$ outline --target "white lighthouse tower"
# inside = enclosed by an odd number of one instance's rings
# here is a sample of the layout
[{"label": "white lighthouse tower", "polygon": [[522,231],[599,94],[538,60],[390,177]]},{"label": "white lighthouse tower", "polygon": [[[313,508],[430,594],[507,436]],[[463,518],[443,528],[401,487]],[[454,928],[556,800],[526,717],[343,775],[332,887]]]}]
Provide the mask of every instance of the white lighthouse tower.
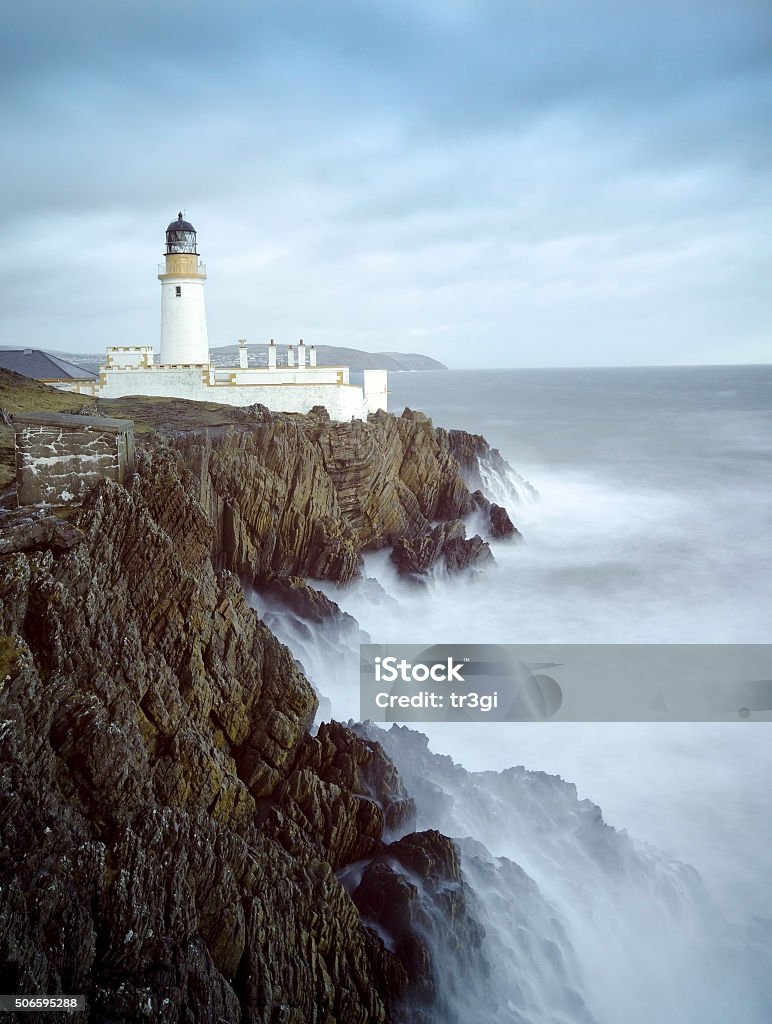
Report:
[{"label": "white lighthouse tower", "polygon": [[138,395],[178,398],[240,407],[260,404],[275,412],[307,413],[319,405],[325,407],[332,421],[347,423],[353,418],[365,420],[370,413],[387,409],[387,371],[365,369],[362,386],[350,383],[348,366],[318,366],[315,347],[307,349],[303,340],[286,348],[286,365],[278,365],[277,346],[272,338],[268,347],[267,367],[251,365],[246,340],[240,340],[238,365],[217,366],[210,360],[204,299],[205,266],[198,259],[196,230],[180,214],[166,229],[165,263],[157,268],[161,287],[161,319],[160,362],[155,364],[153,345],[110,345],[97,378],[83,381],[70,378],[55,383],[64,390],[106,399]]},{"label": "white lighthouse tower", "polygon": [[204,282],[207,278],[205,265],[199,261],[196,244],[196,231],[180,212],[177,220],[172,222],[166,230],[165,265],[160,267],[158,276],[162,286],[161,309],[160,365],[196,364],[208,366],[210,361],[204,300]]}]

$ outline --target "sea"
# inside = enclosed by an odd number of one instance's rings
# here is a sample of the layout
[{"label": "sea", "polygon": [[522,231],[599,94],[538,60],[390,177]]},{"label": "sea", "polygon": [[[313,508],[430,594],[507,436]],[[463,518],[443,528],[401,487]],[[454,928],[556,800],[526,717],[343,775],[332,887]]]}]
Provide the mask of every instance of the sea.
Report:
[{"label": "sea", "polygon": [[[456,370],[390,374],[389,410],[398,414],[406,407],[428,413],[435,425],[483,434],[522,479],[508,490],[508,512],[523,535],[523,543],[493,543],[495,565],[482,578],[449,577],[439,573],[423,588],[398,579],[386,552],[369,554],[364,575],[376,580],[387,601],[364,582],[347,588],[323,587],[376,643],[446,644],[766,644],[772,640],[772,366]],[[522,780],[554,777],[538,824],[530,810],[517,831],[508,824],[506,806],[482,824],[460,790],[454,796],[459,837],[473,817],[477,834],[497,863],[523,866],[550,910],[533,905],[531,919],[501,924],[493,892],[479,904],[493,943],[500,929],[500,961],[513,977],[503,985],[495,1019],[522,1023],[592,1021],[598,1024],[655,1020],[683,1024],[772,1021],[772,723],[738,718],[727,722],[463,723],[458,721],[415,726],[428,736],[431,751],[449,756],[488,787],[483,801],[503,798],[495,774],[522,765]],[[588,855],[568,819],[564,782],[575,785],[577,800],[599,806],[603,821],[628,843],[621,855],[630,889],[610,897],[606,874],[573,867]],[[287,627],[283,633],[328,704],[327,715],[359,719],[357,682],[350,666],[331,671],[328,649],[314,650]],[[556,996],[556,979],[541,966],[550,957],[534,954],[526,964],[514,935],[523,927],[537,946],[545,927],[537,920],[558,920],[566,947],[560,953],[576,1003]],[[666,942],[656,903],[670,901],[686,884],[674,865],[691,865],[702,906],[688,924],[671,924]],[[672,895],[633,894],[632,876],[666,878]],[[540,858],[539,843],[553,850],[550,870]],[[475,1019],[460,1003],[451,1019]]]}]

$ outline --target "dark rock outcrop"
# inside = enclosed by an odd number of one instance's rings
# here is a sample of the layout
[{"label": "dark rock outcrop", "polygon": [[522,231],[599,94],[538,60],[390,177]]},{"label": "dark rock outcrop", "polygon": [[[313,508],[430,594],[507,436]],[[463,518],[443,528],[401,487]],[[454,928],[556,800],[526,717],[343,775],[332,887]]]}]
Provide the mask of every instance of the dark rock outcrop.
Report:
[{"label": "dark rock outcrop", "polygon": [[448,541],[443,547],[443,554],[448,572],[459,572],[470,568],[483,566],[487,563],[493,563],[493,558],[488,543],[482,539],[478,534],[469,539],[455,538]]},{"label": "dark rock outcrop", "polygon": [[[441,995],[423,928],[429,914],[473,943],[476,926],[466,907],[451,844],[442,837],[408,843],[416,810],[379,744],[334,723],[308,736],[317,699],[291,656],[247,605],[235,571],[282,579],[283,594],[322,618],[332,610],[292,573],[350,579],[363,547],[388,544],[406,532],[421,534],[438,515],[454,520],[474,506],[452,460],[423,419],[383,417],[344,430],[317,417],[283,417],[219,439],[150,440],[138,453],[136,473],[127,489],[109,480],[99,484],[73,516],[66,544],[46,524],[35,543],[13,540],[0,559],[0,987],[5,992],[85,992],[91,1022],[355,1022],[417,1020],[411,1008]],[[385,926],[372,906],[364,921],[335,872],[364,860],[385,864],[385,849],[413,877],[427,866],[420,885],[394,893],[387,910],[401,920],[400,955],[382,942]]]},{"label": "dark rock outcrop", "polygon": [[514,538],[521,541],[522,536],[512,522],[506,509],[498,504],[490,502],[479,488],[472,493],[472,498],[477,506],[487,519],[489,528],[490,536],[495,539]]},{"label": "dark rock outcrop", "polygon": [[[460,430],[447,430],[437,427],[436,434],[438,443],[452,454],[459,468],[462,479],[470,489],[485,489],[484,473],[497,477],[502,481],[516,482],[516,487],[520,492],[537,499],[539,494],[532,485],[513,470],[502,456],[499,450],[491,447],[482,435],[476,435]],[[509,490],[515,503],[519,500],[518,495],[510,485]]]},{"label": "dark rock outcrop", "polygon": [[408,981],[404,996],[412,1008],[414,1019],[440,1022],[452,1018],[445,997],[443,979],[451,976],[457,985],[467,978],[484,976],[487,967],[481,952],[484,931],[468,912],[466,894],[455,844],[436,830],[409,835],[391,844],[365,868],[353,898],[365,921],[376,922],[405,970]]},{"label": "dark rock outcrop", "polygon": [[[446,432],[434,429],[428,417],[407,409],[400,418],[380,412],[366,422],[332,423],[321,415],[296,416],[275,415],[246,431],[232,431],[218,437],[195,435],[175,442],[178,473],[188,478],[215,529],[212,548],[224,566],[244,577],[260,581],[292,576],[349,582],[359,574],[362,551],[407,544],[416,554],[404,553],[409,572],[421,572],[439,556],[447,539],[461,539],[461,520],[477,508],[461,473]],[[485,560],[481,545],[472,543],[454,553],[453,567]],[[468,460],[489,450],[483,438],[471,439],[468,452],[458,439],[456,445]]]},{"label": "dark rock outcrop", "polygon": [[355,619],[341,610],[339,606],[319,590],[311,586],[298,576],[278,577],[262,579],[260,589],[263,594],[277,599],[283,606],[289,609],[308,622],[321,624],[327,622],[332,622],[339,626],[347,624],[354,626]]},{"label": "dark rock outcrop", "polygon": [[26,508],[16,511],[8,511],[0,514],[0,556],[16,552],[50,549],[55,552],[67,550],[84,539],[83,533],[64,518],[41,511]]},{"label": "dark rock outcrop", "polygon": [[442,560],[449,572],[457,572],[475,566],[480,566],[493,560],[488,544],[478,536],[467,539],[465,535],[465,527],[459,520],[439,524],[430,531],[415,538],[398,538],[393,547],[391,557],[401,573],[417,578],[425,576],[432,567]]},{"label": "dark rock outcrop", "polygon": [[497,449],[491,449],[483,435],[473,434],[460,430],[437,428],[436,433],[439,444],[452,455],[460,469],[464,480],[475,488],[481,488],[483,484],[479,469],[481,460],[504,475],[509,468]]}]

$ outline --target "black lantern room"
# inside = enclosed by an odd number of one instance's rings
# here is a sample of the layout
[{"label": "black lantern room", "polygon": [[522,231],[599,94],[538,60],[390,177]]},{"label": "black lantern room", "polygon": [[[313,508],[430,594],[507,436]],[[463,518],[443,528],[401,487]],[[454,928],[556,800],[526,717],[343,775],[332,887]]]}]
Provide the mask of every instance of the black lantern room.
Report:
[{"label": "black lantern room", "polygon": [[196,241],[196,232],[192,224],[184,220],[180,210],[177,220],[170,223],[166,231],[166,254],[181,253],[197,254]]}]

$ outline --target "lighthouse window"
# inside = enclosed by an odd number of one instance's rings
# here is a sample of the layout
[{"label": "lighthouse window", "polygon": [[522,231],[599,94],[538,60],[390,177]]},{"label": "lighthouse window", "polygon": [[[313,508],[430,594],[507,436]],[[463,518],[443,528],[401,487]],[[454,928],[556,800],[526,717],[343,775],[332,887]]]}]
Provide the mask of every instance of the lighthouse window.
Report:
[{"label": "lighthouse window", "polygon": [[175,290],[176,297],[181,297],[181,286],[177,286],[176,285]]}]

